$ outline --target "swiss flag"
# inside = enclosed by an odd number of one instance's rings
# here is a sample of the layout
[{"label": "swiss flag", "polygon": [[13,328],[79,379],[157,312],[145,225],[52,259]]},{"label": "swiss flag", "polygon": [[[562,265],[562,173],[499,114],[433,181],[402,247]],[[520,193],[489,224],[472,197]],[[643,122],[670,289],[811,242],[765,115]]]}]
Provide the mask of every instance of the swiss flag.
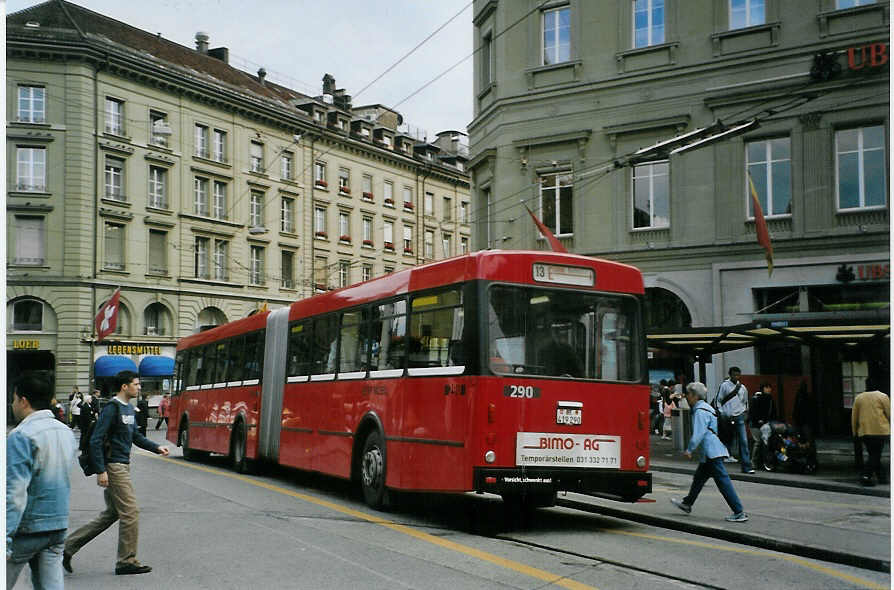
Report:
[{"label": "swiss flag", "polygon": [[97,336],[96,343],[100,342],[108,335],[112,333],[116,330],[120,295],[120,286],[113,294],[111,298],[101,307],[95,319],[95,328]]},{"label": "swiss flag", "polygon": [[538,228],[541,234],[546,238],[550,245],[552,250],[556,252],[567,253],[567,250],[549,229],[525,204],[526,209],[532,218],[535,224]]}]

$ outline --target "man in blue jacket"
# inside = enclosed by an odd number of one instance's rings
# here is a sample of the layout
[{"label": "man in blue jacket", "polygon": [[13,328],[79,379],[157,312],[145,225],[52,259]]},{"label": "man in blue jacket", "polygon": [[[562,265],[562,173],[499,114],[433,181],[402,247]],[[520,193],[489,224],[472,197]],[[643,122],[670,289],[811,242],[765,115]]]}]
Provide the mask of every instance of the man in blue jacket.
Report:
[{"label": "man in blue jacket", "polygon": [[720,492],[733,512],[724,519],[731,522],[745,522],[749,519],[733,487],[722,460],[730,454],[717,435],[717,417],[713,408],[706,402],[707,390],[703,383],[694,382],[686,386],[686,397],[692,411],[693,433],[685,453],[689,459],[696,450],[701,449],[701,458],[688,494],[682,500],[671,498],[671,503],[687,514],[691,512],[693,506],[702,488],[709,478],[713,478]]},{"label": "man in blue jacket", "polygon": [[74,462],[77,448],[71,429],[56,419],[50,408],[53,392],[49,382],[37,376],[25,376],[14,386],[12,411],[19,424],[7,437],[6,542],[6,565],[7,589],[14,586],[25,564],[30,565],[33,585],[36,589],[63,589],[62,555],[66,530],[68,526],[70,486],[69,473]]},{"label": "man in blue jacket", "polygon": [[[135,417],[135,410],[128,402],[140,394],[140,384],[137,374],[131,371],[122,371],[116,375],[115,384],[118,393],[102,410],[90,440],[89,455],[97,473],[97,485],[104,488],[105,510],[92,521],[72,533],[65,542],[63,565],[67,571],[72,572],[71,559],[78,550],[113,524],[119,520],[119,534],[116,566],[115,575],[141,574],[150,572],[152,568],[139,562],[136,557],[138,537],[139,511],[130,475],[130,456],[132,444],[166,457],[169,452],[167,447],[161,447],[138,432]],[[107,441],[109,450],[103,449]]]}]

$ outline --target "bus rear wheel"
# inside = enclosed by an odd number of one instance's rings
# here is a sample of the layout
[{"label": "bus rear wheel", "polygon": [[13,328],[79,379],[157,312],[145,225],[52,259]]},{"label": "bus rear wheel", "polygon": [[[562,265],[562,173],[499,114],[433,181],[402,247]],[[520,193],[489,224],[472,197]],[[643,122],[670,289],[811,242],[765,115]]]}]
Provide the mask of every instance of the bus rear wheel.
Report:
[{"label": "bus rear wheel", "polygon": [[374,509],[380,509],[388,505],[388,494],[385,485],[387,468],[385,448],[385,442],[379,430],[373,430],[367,437],[364,444],[360,468],[360,480],[365,502]]},{"label": "bus rear wheel", "polygon": [[243,422],[238,422],[233,429],[230,448],[230,458],[233,469],[239,473],[249,473],[250,469],[249,461],[246,456],[246,430]]}]

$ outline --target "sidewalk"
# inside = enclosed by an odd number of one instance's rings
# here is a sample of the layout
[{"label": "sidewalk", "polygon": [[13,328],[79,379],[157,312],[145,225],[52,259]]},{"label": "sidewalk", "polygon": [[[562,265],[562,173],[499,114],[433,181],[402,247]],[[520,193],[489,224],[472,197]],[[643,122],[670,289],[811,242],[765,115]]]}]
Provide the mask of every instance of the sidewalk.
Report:
[{"label": "sidewalk", "polygon": [[[782,471],[776,472],[759,471],[754,474],[742,474],[739,463],[727,464],[727,470],[733,480],[837,492],[882,497],[890,497],[890,485],[877,485],[873,487],[863,487],[859,481],[859,473],[854,464],[853,444],[850,439],[819,439],[815,442],[817,447],[818,471],[812,475],[804,475]],[[650,438],[651,452],[651,471],[659,471],[693,474],[697,466],[694,461],[687,459],[682,451],[674,450],[672,440],[664,440],[653,434]],[[882,465],[887,469],[890,465],[890,447],[886,444],[882,457]]]}]

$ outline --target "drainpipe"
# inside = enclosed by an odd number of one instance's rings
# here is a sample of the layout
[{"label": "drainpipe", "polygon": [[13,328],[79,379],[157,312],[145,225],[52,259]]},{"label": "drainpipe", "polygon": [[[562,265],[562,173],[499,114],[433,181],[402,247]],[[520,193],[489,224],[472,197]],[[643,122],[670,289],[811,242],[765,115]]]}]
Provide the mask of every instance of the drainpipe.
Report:
[{"label": "drainpipe", "polygon": [[105,62],[94,65],[93,86],[94,91],[93,102],[93,120],[94,130],[93,134],[94,154],[94,176],[92,201],[93,205],[93,233],[91,285],[91,328],[90,347],[88,363],[88,370],[90,394],[96,388],[94,368],[95,346],[95,340],[93,318],[96,311],[96,281],[98,277],[98,236],[99,222],[98,218],[99,178],[98,166],[100,161],[98,141],[99,134],[98,111],[99,96],[98,89],[98,74],[108,64],[108,57],[106,53]]},{"label": "drainpipe", "polygon": [[[416,264],[420,264],[420,257],[423,253],[421,248],[417,247],[421,240],[424,248],[424,212],[423,212],[425,201],[425,184],[427,179],[431,173],[431,163],[427,163],[425,170],[425,174],[422,176],[421,189],[417,203],[416,209],[417,229],[417,237]],[[418,167],[416,172],[417,180],[418,187]]]}]

